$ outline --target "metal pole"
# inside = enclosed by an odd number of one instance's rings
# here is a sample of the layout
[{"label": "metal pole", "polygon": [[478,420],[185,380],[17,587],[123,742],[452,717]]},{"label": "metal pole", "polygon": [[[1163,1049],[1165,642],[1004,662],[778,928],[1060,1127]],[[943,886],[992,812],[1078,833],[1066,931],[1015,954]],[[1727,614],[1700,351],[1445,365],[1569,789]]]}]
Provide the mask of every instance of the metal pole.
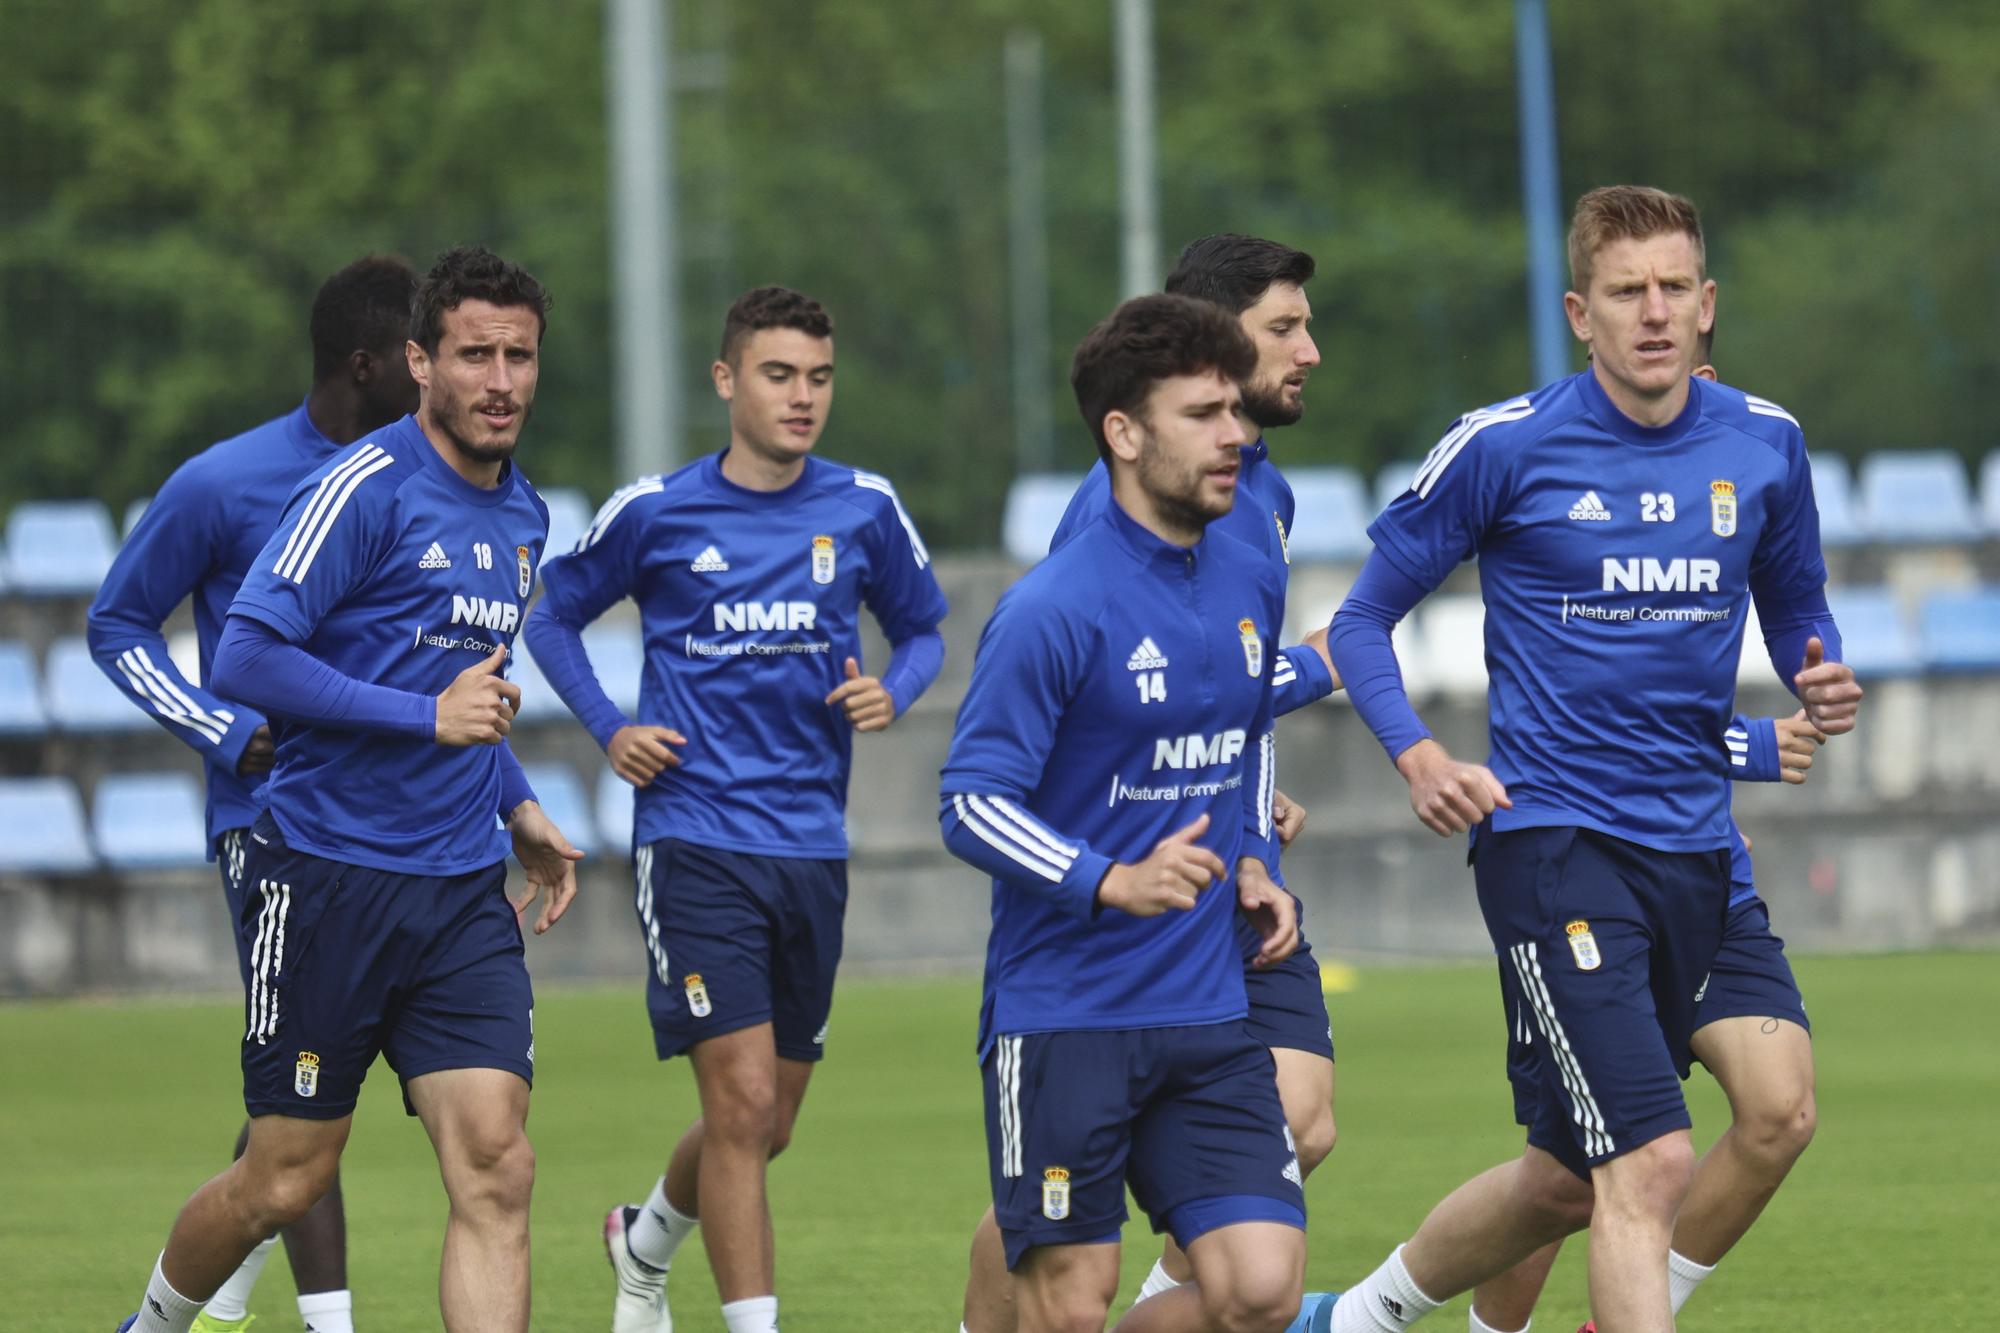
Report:
[{"label": "metal pole", "polygon": [[1047,378],[1049,343],[1048,259],[1045,227],[1043,92],[1043,43],[1040,33],[1026,29],[1009,32],[1004,49],[1004,78],[1008,157],[1010,302],[1012,317],[1012,381],[1017,475],[1048,470],[1052,465],[1052,428]]},{"label": "metal pole", "polygon": [[668,470],[677,458],[680,416],[677,266],[672,187],[672,118],[668,79],[672,0],[608,0],[605,17],[607,114],[610,158],[612,301],[614,309],[615,403],[620,478]]},{"label": "metal pole", "polygon": [[1535,383],[1547,384],[1568,374],[1570,334],[1561,302],[1566,285],[1560,217],[1561,210],[1550,36],[1544,0],[1515,0],[1518,93],[1521,167],[1528,264],[1527,299]]},{"label": "metal pole", "polygon": [[1121,295],[1129,297],[1157,290],[1160,282],[1158,200],[1155,136],[1155,76],[1151,0],[1114,0],[1115,58],[1120,114],[1120,189],[1122,228]]}]

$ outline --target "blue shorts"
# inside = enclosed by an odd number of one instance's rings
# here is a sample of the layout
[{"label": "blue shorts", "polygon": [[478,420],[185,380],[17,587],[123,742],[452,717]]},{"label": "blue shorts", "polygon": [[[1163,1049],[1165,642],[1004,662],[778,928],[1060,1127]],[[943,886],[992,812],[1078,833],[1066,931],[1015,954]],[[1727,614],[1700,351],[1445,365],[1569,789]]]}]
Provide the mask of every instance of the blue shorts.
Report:
[{"label": "blue shorts", "polygon": [[1478,900],[1499,959],[1517,1121],[1528,1127],[1527,1141],[1586,1178],[1591,1168],[1691,1123],[1679,1084],[1688,1069],[1697,995],[1718,951],[1729,890],[1728,852],[1667,853],[1587,829],[1556,827],[1497,831],[1481,826],[1473,854]]},{"label": "blue shorts", "polygon": [[845,861],[742,854],[667,838],[635,849],[636,909],[651,961],[646,998],[659,1059],[668,1059],[707,1039],[766,1022],[772,1023],[777,1055],[794,1061],[818,1061],[823,1054],[836,970],[841,955],[848,880]]},{"label": "blue shorts", "polygon": [[1768,909],[1760,898],[1750,897],[1728,909],[1722,941],[1707,981],[1696,1001],[1695,1028],[1730,1017],[1774,1017],[1789,1020],[1810,1031],[1802,996],[1785,955],[1783,941],[1771,931]]},{"label": "blue shorts", "polygon": [[533,1083],[532,997],[520,928],[505,890],[505,862],[450,878],[404,875],[324,859],[288,848],[268,811],[253,826],[244,857],[244,901],[235,923],[250,964],[242,1060],[245,1104],[249,1114],[337,1120],[353,1111],[368,1066],[382,1053],[405,1085],[422,1074],[457,1068],[501,1068]]},{"label": "blue shorts", "polygon": [[1272,1055],[1238,1021],[1196,1026],[1025,1034],[995,1038],[983,1064],[989,1166],[996,1214],[1010,1270],[1035,1246],[1114,1242],[1124,1221],[1127,1184],[1156,1231],[1171,1231],[1182,1247],[1216,1227],[1255,1220],[1305,1227],[1301,1172],[1277,1093]]},{"label": "blue shorts", "polygon": [[1252,1036],[1266,1047],[1302,1050],[1334,1061],[1334,1047],[1319,966],[1303,936],[1303,906],[1293,894],[1301,932],[1300,944],[1291,956],[1271,968],[1260,970],[1250,966],[1262,942],[1239,913],[1238,934],[1244,945],[1245,981],[1249,1010],[1245,1025]]},{"label": "blue shorts", "polygon": [[244,869],[249,830],[241,827],[223,831],[217,835],[214,846],[239,963],[239,972],[246,994],[250,984],[249,943],[241,931],[232,927],[243,918],[245,890]]}]

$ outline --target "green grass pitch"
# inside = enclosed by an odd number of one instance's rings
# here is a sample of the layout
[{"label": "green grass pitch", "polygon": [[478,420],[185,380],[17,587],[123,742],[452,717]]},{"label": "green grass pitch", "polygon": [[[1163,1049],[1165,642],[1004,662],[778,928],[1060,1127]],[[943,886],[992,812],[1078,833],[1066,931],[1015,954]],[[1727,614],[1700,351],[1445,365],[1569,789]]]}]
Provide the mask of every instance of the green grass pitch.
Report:
[{"label": "green grass pitch", "polygon": [[[1819,1137],[1755,1231],[1695,1298],[1681,1324],[1695,1330],[1991,1329],[1999,1326],[2000,1132],[2000,959],[1989,953],[1801,960],[1798,970],[1818,1030]],[[237,1007],[219,1002],[105,1001],[0,1006],[0,1270],[8,1330],[108,1330],[133,1307],[177,1204],[221,1162],[241,1116],[233,1056]],[[973,981],[850,981],[837,998],[827,1060],[808,1096],[794,1148],[773,1169],[781,1299],[788,1327],[831,1330],[948,1330],[956,1327],[967,1236],[986,1199],[978,1082],[969,1053],[978,993]],[[1331,1001],[1339,1051],[1339,1148],[1312,1181],[1309,1286],[1345,1285],[1372,1267],[1450,1186],[1519,1149],[1500,1062],[1502,1030],[1491,966],[1367,967]],[[535,1328],[560,1331],[608,1328],[610,1282],[598,1235],[606,1206],[643,1193],[694,1106],[686,1065],[653,1061],[637,986],[544,992],[536,1009],[539,1078],[530,1130],[540,1156],[534,1215]],[[424,1136],[402,1113],[392,1075],[378,1065],[368,1084],[345,1165],[357,1328],[373,1333],[437,1329],[434,1270],[445,1207]],[[722,1328],[701,1246],[689,1245],[671,1282],[678,1329],[691,1333]],[[1582,1243],[1564,1252],[1535,1327],[1568,1333],[1585,1314]],[[298,1328],[289,1273],[275,1256],[256,1295],[260,1333]],[[1690,1085],[1700,1144],[1721,1130],[1728,1111],[1714,1085],[1698,1072]],[[1126,1229],[1124,1292],[1133,1291],[1157,1244],[1140,1222]],[[1463,1329],[1463,1299],[1424,1326]]]}]

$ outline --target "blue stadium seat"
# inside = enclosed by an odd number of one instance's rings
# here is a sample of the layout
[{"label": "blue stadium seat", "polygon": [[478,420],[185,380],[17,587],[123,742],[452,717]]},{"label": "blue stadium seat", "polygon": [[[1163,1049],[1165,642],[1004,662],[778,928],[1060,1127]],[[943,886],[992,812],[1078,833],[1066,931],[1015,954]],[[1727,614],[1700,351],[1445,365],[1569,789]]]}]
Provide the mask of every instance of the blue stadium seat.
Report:
[{"label": "blue stadium seat", "polygon": [[1920,609],[1920,638],[1924,660],[1933,670],[1957,672],[2000,672],[2000,587],[1983,587],[1975,590],[1935,593],[1926,600]]},{"label": "blue stadium seat", "polygon": [[7,523],[6,540],[10,582],[16,591],[31,596],[87,595],[94,592],[108,570],[119,543],[108,509],[97,500],[25,502],[15,507]]},{"label": "blue stadium seat", "polygon": [[50,647],[43,673],[45,713],[56,730],[76,732],[118,732],[146,730],[155,725],[152,714],[140,708],[102,673],[90,654],[84,638],[73,636],[56,640]]},{"label": "blue stadium seat", "polygon": [[1043,558],[1072,497],[1084,478],[1079,474],[1026,474],[1016,478],[1008,490],[1003,517],[1003,547],[1010,558],[1021,565],[1033,565]]},{"label": "blue stadium seat", "polygon": [[1852,546],[1868,541],[1869,536],[1855,507],[1851,468],[1843,456],[1830,453],[1809,455],[1811,473],[1820,521],[1822,543],[1828,546]]},{"label": "blue stadium seat", "polygon": [[[1863,681],[1918,674],[1923,668],[1917,642],[1895,592],[1886,587],[1839,587],[1827,589],[1828,602],[1841,635],[1844,660]],[[1754,650],[1763,655],[1761,642]]]},{"label": "blue stadium seat", "polygon": [[549,510],[550,528],[542,559],[544,564],[553,556],[570,553],[590,526],[594,510],[586,494],[578,488],[557,488],[541,489],[541,495]]},{"label": "blue stadium seat", "polygon": [[1346,467],[1288,469],[1286,476],[1294,494],[1296,509],[1289,545],[1292,560],[1357,560],[1365,557],[1372,548],[1365,531],[1372,518],[1367,491],[1359,475]]},{"label": "blue stadium seat", "polygon": [[6,829],[6,837],[0,837],[0,872],[81,872],[93,869],[96,863],[86,833],[83,805],[75,785],[67,778],[33,777],[25,778],[0,778],[0,829]]},{"label": "blue stadium seat", "polygon": [[27,645],[18,641],[0,641],[0,736],[38,736],[47,731],[48,727],[37,684],[33,655]]},{"label": "blue stadium seat", "polygon": [[1989,536],[2000,538],[2000,447],[1986,454],[1980,469],[1982,517]]},{"label": "blue stadium seat", "polygon": [[106,864],[123,871],[203,866],[206,840],[202,790],[196,778],[185,772],[108,774],[98,782],[92,803],[92,826],[98,852]]},{"label": "blue stadium seat", "polygon": [[599,846],[597,826],[582,783],[567,765],[544,763],[524,764],[524,772],[544,813],[555,823],[572,845],[586,852],[594,852]]},{"label": "blue stadium seat", "polygon": [[1377,515],[1410,488],[1420,462],[1409,460],[1392,463],[1383,467],[1377,474],[1374,486],[1374,511]]},{"label": "blue stadium seat", "polygon": [[1932,544],[1976,539],[1981,534],[1972,503],[1963,458],[1943,449],[1872,454],[1862,462],[1859,478],[1861,497],[1868,531],[1879,541]]},{"label": "blue stadium seat", "polygon": [[630,717],[637,714],[644,661],[643,641],[639,627],[633,622],[620,621],[612,623],[600,622],[585,629],[582,636],[592,668],[607,696]]},{"label": "blue stadium seat", "polygon": [[600,769],[596,792],[596,806],[598,825],[607,851],[627,851],[631,848],[634,826],[634,805],[635,789],[620,777],[607,764]]}]

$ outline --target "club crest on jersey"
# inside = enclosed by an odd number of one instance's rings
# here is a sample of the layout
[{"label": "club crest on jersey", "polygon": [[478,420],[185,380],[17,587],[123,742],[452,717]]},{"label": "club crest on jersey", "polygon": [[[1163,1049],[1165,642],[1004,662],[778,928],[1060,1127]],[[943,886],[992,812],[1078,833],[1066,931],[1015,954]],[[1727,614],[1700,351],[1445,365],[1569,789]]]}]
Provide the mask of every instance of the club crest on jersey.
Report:
[{"label": "club crest on jersey", "polygon": [[313,1052],[303,1050],[299,1055],[295,1068],[294,1091],[300,1098],[311,1098],[316,1096],[320,1064],[320,1056]]},{"label": "club crest on jersey", "polygon": [[684,979],[685,994],[691,1014],[698,1018],[708,1017],[712,1012],[712,1004],[701,974],[688,974]]},{"label": "club crest on jersey", "polygon": [[824,585],[833,583],[835,576],[835,543],[830,535],[817,535],[811,539],[811,576],[814,583]]},{"label": "club crest on jersey", "polygon": [[526,598],[531,591],[533,579],[533,568],[530,558],[529,546],[519,544],[516,549],[517,555],[518,592],[521,597]]},{"label": "club crest on jersey", "polygon": [[1711,529],[1715,536],[1727,538],[1735,535],[1737,528],[1737,503],[1734,482],[1726,480],[1716,480],[1711,483]]},{"label": "club crest on jersey", "polygon": [[1564,927],[1578,969],[1584,971],[1596,970],[1601,966],[1602,960],[1598,947],[1587,921],[1573,920]]},{"label": "club crest on jersey", "polygon": [[1253,677],[1261,677],[1263,664],[1263,645],[1254,620],[1246,617],[1239,621],[1238,628],[1245,655],[1247,673]]},{"label": "club crest on jersey", "polygon": [[1290,565],[1288,534],[1283,519],[1277,512],[1273,510],[1273,517],[1280,545],[1281,554],[1284,564]]},{"label": "club crest on jersey", "polygon": [[1042,1187],[1042,1211],[1045,1218],[1054,1221],[1062,1221],[1068,1217],[1070,1209],[1070,1173],[1067,1168],[1056,1166],[1045,1169]]}]

